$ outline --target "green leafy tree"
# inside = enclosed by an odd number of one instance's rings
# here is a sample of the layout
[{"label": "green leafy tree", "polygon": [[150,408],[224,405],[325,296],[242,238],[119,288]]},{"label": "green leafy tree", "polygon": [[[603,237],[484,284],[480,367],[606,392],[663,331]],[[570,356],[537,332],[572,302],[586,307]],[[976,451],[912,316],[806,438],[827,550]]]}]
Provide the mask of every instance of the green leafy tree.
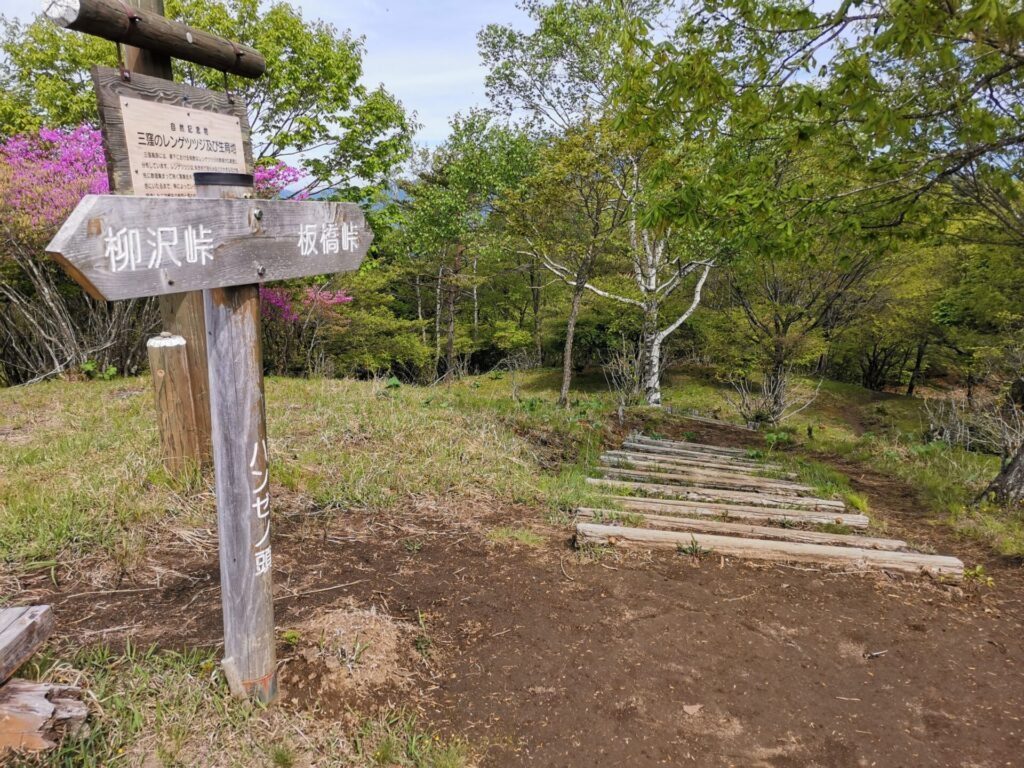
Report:
[{"label": "green leafy tree", "polygon": [[[298,9],[284,1],[265,6],[258,0],[167,0],[166,15],[259,49],[267,61],[267,73],[257,80],[229,77],[228,87],[246,101],[253,132],[254,157],[258,161],[283,160],[304,169],[304,190],[313,192],[330,189],[345,199],[362,200],[368,186],[381,186],[410,155],[413,124],[398,101],[382,87],[371,89],[362,83],[363,40],[321,21],[306,21]],[[61,30],[40,15],[26,25],[4,18],[0,46],[7,63],[0,78],[0,132],[7,133],[46,126],[59,127],[98,122],[89,68],[95,64],[116,66],[116,45],[87,35]],[[175,60],[175,78],[209,89],[224,90],[225,82],[221,72]]]}]

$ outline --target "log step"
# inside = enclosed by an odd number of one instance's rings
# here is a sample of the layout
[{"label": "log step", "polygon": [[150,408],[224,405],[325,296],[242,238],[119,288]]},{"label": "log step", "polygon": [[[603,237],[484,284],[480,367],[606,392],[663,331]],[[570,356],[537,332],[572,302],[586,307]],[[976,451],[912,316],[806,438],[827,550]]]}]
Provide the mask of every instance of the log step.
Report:
[{"label": "log step", "polygon": [[748,453],[749,449],[718,446],[694,442],[650,438],[642,435],[633,435],[628,438],[628,442],[637,442],[653,446],[687,450],[745,458],[749,458]]},{"label": "log step", "polygon": [[645,468],[625,468],[613,466],[602,466],[598,468],[605,475],[619,479],[626,479],[675,485],[691,486],[695,485],[704,487],[743,490],[754,492],[766,491],[772,493],[807,496],[815,492],[812,487],[788,481],[749,475],[738,476],[722,473],[680,469],[668,472]]},{"label": "log step", "polygon": [[759,460],[729,455],[705,453],[697,450],[679,449],[625,441],[622,446],[622,450],[652,454],[660,456],[665,456],[702,461],[711,460],[732,465],[747,466],[757,466],[763,464]]},{"label": "log step", "polygon": [[922,573],[957,581],[963,579],[963,564],[958,558],[906,552],[887,552],[863,548],[742,538],[710,534],[621,527],[580,522],[576,526],[576,544],[603,544],[629,548],[674,550],[695,544],[716,554],[755,560],[808,563],[851,567],[864,570],[885,570],[916,574]]},{"label": "log step", "polygon": [[622,450],[608,450],[601,455],[601,460],[649,464],[674,469],[685,468],[701,469],[707,471],[714,470],[721,473],[746,474],[761,472],[770,472],[782,479],[797,479],[797,474],[776,464],[762,463],[736,464],[701,458],[687,458]]},{"label": "log step", "polygon": [[54,619],[49,605],[0,609],[0,684],[7,680],[21,665],[25,663],[46,640],[53,631]]},{"label": "log step", "polygon": [[587,478],[588,484],[633,490],[654,496],[694,501],[735,503],[750,506],[779,508],[824,510],[842,512],[845,508],[844,502],[808,497],[775,495],[734,490],[725,490],[700,487],[690,487],[638,482],[605,478]]},{"label": "log step", "polygon": [[663,516],[721,517],[733,520],[749,520],[755,522],[788,522],[796,524],[838,524],[853,528],[867,528],[870,522],[867,516],[854,513],[788,509],[778,509],[727,504],[624,496],[613,496],[609,498],[627,510],[645,514],[651,513]]},{"label": "log step", "polygon": [[724,522],[713,520],[630,512],[624,513],[613,510],[581,508],[576,511],[579,518],[600,524],[610,524],[617,515],[634,514],[642,520],[646,527],[664,530],[694,531],[715,534],[740,536],[749,538],[844,546],[851,546],[888,551],[900,551],[908,548],[907,542],[899,540],[844,534],[840,534],[767,526]]}]

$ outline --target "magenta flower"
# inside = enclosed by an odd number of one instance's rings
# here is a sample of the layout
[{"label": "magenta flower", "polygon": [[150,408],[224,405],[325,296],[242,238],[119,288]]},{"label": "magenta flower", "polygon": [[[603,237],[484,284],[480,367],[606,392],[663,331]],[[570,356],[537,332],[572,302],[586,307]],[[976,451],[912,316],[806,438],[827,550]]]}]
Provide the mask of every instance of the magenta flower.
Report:
[{"label": "magenta flower", "polygon": [[72,130],[41,129],[36,135],[15,135],[0,141],[0,185],[3,189],[3,205],[26,217],[29,227],[44,229],[59,226],[86,194],[101,194],[109,191],[101,133],[87,124]]},{"label": "magenta flower", "polygon": [[343,290],[331,291],[318,289],[313,287],[306,288],[306,295],[303,302],[306,306],[311,306],[316,305],[328,307],[348,303],[353,301],[353,297],[347,294]]},{"label": "magenta flower", "polygon": [[259,291],[262,313],[269,317],[275,317],[289,324],[298,322],[300,318],[293,305],[291,298],[287,292],[282,289],[264,287],[260,286]]},{"label": "magenta flower", "polygon": [[[271,198],[279,197],[288,186],[296,183],[301,180],[303,173],[299,170],[279,161],[273,165],[265,165],[257,166],[254,170],[254,185],[258,194],[262,197]],[[305,199],[309,195],[303,192],[288,199]]]}]

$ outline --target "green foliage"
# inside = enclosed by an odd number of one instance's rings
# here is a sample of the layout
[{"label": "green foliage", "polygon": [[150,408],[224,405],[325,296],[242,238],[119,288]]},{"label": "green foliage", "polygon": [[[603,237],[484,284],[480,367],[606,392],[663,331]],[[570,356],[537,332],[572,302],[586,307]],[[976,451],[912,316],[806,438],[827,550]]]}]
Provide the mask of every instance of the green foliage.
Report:
[{"label": "green foliage", "polygon": [[[413,126],[399,102],[383,88],[370,89],[361,82],[363,41],[324,22],[305,20],[298,9],[285,1],[264,5],[258,0],[167,0],[166,15],[256,48],[267,58],[267,73],[259,79],[230,78],[230,88],[248,104],[256,160],[299,155],[311,189],[330,188],[343,199],[362,201],[367,186],[381,186],[410,155]],[[42,16],[27,24],[4,20],[0,45],[8,64],[0,78],[0,133],[98,122],[89,69],[94,64],[116,66],[115,44],[84,34],[63,32]],[[215,90],[224,89],[222,75],[215,70],[177,61],[174,66],[177,79]]]},{"label": "green foliage", "polygon": [[117,368],[112,365],[102,367],[99,363],[94,360],[86,360],[79,368],[88,378],[103,381],[109,381],[116,377],[118,372]]}]

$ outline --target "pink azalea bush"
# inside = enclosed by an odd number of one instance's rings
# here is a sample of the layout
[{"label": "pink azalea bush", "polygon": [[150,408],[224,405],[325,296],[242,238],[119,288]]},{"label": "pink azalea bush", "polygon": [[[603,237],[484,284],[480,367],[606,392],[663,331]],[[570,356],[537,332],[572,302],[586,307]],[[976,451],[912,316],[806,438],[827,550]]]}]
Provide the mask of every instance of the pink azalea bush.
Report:
[{"label": "pink azalea bush", "polygon": [[14,135],[0,141],[0,166],[4,171],[0,178],[3,206],[19,217],[24,217],[19,225],[45,233],[60,225],[85,194],[103,194],[109,191],[105,160],[100,132],[87,124],[71,130],[42,128],[37,134]]},{"label": "pink azalea bush", "polygon": [[[265,198],[278,198],[287,187],[300,181],[302,177],[302,171],[279,161],[274,164],[257,166],[254,170],[254,185],[259,196]],[[308,198],[308,193],[302,191],[288,199],[302,200]]]}]

